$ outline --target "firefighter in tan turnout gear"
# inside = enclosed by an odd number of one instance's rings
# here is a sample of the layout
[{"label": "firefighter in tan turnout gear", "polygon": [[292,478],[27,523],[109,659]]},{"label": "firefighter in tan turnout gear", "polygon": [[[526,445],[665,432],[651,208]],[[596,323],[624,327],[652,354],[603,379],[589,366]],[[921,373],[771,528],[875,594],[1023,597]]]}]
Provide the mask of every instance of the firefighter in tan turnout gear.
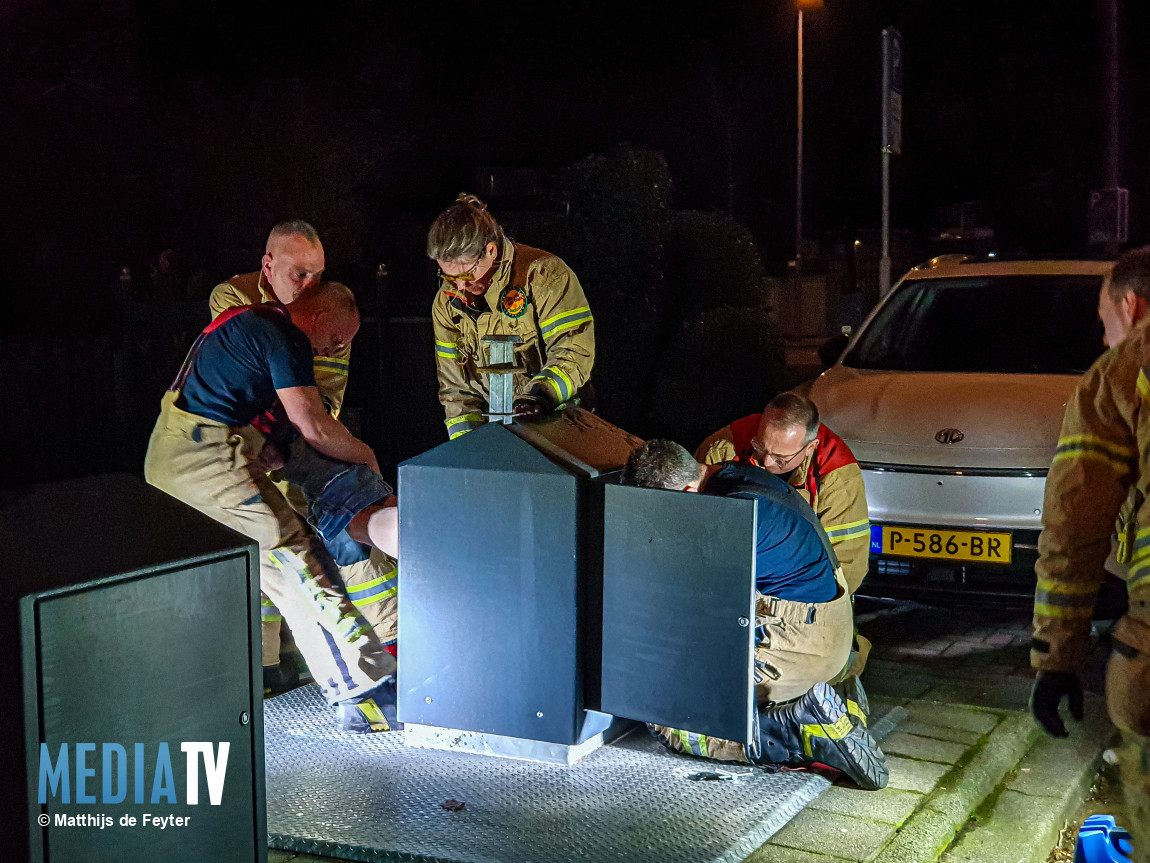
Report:
[{"label": "firefighter in tan turnout gear", "polygon": [[853,614],[850,598],[832,546],[810,507],[780,478],[746,464],[701,465],[684,448],[668,440],[651,440],[632,451],[622,473],[620,484],[756,500],[758,512],[755,528],[756,565],[755,570],[756,619],[753,681],[756,729],[747,743],[720,739],[682,729],[650,724],[650,731],[671,750],[722,760],[747,761],[776,765],[828,765],[846,774],[863,789],[884,788],[889,778],[884,755],[866,729],[867,700],[861,685],[855,678],[845,696],[827,683],[842,670],[851,652]]},{"label": "firefighter in tan turnout gear", "polygon": [[1150,862],[1150,503],[1150,316],[1150,249],[1148,245],[1121,256],[1099,294],[1099,312],[1110,348],[1084,376],[1066,410],[1057,449],[1046,482],[1042,532],[1040,536],[1031,663],[1038,671],[1031,700],[1032,713],[1047,732],[1057,737],[1068,734],[1058,711],[1062,697],[1068,698],[1071,716],[1082,718],[1083,696],[1078,674],[1089,654],[1091,622],[1117,517],[1125,501],[1132,500],[1132,520],[1119,539],[1129,564],[1129,609],[1113,632],[1113,650],[1105,676],[1109,715],[1124,737],[1119,756],[1136,862]]},{"label": "firefighter in tan turnout gear", "polygon": [[[352,529],[357,518],[372,519],[373,502],[384,500],[392,489],[381,479],[373,452],[326,412],[315,384],[311,358],[350,341],[359,327],[359,316],[350,290],[329,282],[310,289],[286,306],[277,302],[230,309],[216,318],[197,338],[164,401],[144,459],[146,481],[259,543],[261,591],[281,609],[317,683],[335,709],[337,728],[349,731],[389,730],[394,715],[396,662],[354,599],[354,587],[338,582],[325,549],[269,479],[264,459],[266,437],[252,423],[278,406],[284,418],[268,428],[273,436],[289,430],[301,436],[320,456],[341,467],[333,482],[344,500],[330,502],[343,507],[325,522],[334,529]],[[315,499],[321,511],[326,503],[322,495]]]},{"label": "firefighter in tan turnout gear", "polygon": [[521,371],[514,377],[514,414],[527,418],[549,412],[579,397],[584,403],[595,354],[593,317],[578,278],[564,262],[552,254],[510,241],[478,197],[463,194],[431,224],[426,253],[439,264],[440,289],[433,303],[432,314],[440,400],[443,405],[448,436],[453,439],[485,423],[488,406],[488,384],[482,369],[488,364],[487,346],[481,341],[484,336],[498,335],[517,336],[522,341],[515,345],[515,362]]},{"label": "firefighter in tan turnout gear", "polygon": [[[304,220],[291,220],[276,225],[270,232],[259,271],[232,277],[214,288],[208,303],[213,321],[228,309],[271,303],[289,303],[320,285],[326,262],[323,247],[314,226]],[[397,569],[394,559],[380,550],[356,544],[345,533],[328,544],[352,601],[372,626],[390,652],[395,652]],[[295,671],[280,663],[282,613],[266,595],[261,597],[262,645],[265,691],[277,691],[288,687],[295,681]],[[321,402],[332,417],[338,420],[346,389],[351,348],[350,341],[313,358],[313,371]],[[307,516],[307,502],[299,487],[282,482],[277,485],[291,505],[299,514]],[[301,439],[295,443],[295,458],[311,457],[302,451],[306,443]]]},{"label": "firefighter in tan turnout gear", "polygon": [[[216,286],[211,293],[209,303],[212,319],[228,308],[272,302],[290,303],[306,290],[320,283],[325,264],[324,250],[314,227],[301,219],[277,224],[270,233],[259,271],[235,276]],[[313,367],[321,399],[333,417],[338,419],[346,388],[350,354],[350,344],[333,351],[333,356],[316,356],[313,360]]]},{"label": "firefighter in tan turnout gear", "polygon": [[[761,414],[754,414],[735,421],[707,438],[696,451],[695,458],[706,465],[731,461],[754,465],[780,477],[809,503],[833,546],[851,595],[857,591],[868,572],[870,525],[862,473],[854,455],[842,439],[819,421],[818,409],[809,399],[792,392],[783,392],[773,398]],[[872,643],[856,632],[849,665],[835,682],[859,676],[864,670]]]},{"label": "firefighter in tan turnout gear", "polygon": [[782,477],[810,504],[832,543],[852,594],[856,592],[868,572],[870,526],[863,478],[856,459],[843,439],[820,422],[817,408],[810,400],[791,392],[784,392],[773,398],[761,414],[753,414],[732,423],[707,438],[696,451],[695,458],[706,465],[732,461],[756,465]]}]

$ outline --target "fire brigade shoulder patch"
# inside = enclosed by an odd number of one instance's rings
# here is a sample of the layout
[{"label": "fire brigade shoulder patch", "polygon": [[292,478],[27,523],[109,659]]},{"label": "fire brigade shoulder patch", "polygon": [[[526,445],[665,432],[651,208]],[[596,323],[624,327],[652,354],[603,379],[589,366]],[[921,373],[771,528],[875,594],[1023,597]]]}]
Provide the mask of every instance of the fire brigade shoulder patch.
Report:
[{"label": "fire brigade shoulder patch", "polygon": [[521,288],[513,286],[507,286],[501,293],[499,297],[499,308],[503,314],[511,318],[518,318],[525,313],[528,303],[527,297]]}]

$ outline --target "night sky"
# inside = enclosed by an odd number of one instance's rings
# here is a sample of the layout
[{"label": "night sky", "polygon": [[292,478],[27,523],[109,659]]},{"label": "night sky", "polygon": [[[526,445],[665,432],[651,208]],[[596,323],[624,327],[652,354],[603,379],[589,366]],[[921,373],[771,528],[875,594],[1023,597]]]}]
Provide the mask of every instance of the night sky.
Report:
[{"label": "night sky", "polygon": [[[475,2],[284,2],[280,0],[111,0],[103,4],[0,0],[0,58],[7,116],[2,134],[10,234],[9,268],[29,283],[105,284],[127,263],[141,274],[154,254],[174,247],[187,273],[200,269],[210,281],[255,265],[269,224],[292,214],[312,218],[322,229],[331,266],[365,266],[409,251],[383,228],[400,217],[422,226],[485,166],[556,169],[623,144],[660,151],[669,163],[676,207],[727,211],[755,233],[769,270],[781,273],[794,248],[795,12],[790,0]],[[879,226],[880,30],[897,25],[905,39],[904,156],[894,159],[893,224],[925,236],[940,226],[939,208],[962,201],[980,201],[1004,252],[1073,253],[1083,249],[1087,194],[1103,180],[1103,71],[1099,6],[1095,2],[907,0],[826,0],[825,9],[806,13],[806,235],[822,238]],[[1146,9],[1124,0],[1122,179],[1132,190],[1133,240],[1145,241],[1146,139]]]}]

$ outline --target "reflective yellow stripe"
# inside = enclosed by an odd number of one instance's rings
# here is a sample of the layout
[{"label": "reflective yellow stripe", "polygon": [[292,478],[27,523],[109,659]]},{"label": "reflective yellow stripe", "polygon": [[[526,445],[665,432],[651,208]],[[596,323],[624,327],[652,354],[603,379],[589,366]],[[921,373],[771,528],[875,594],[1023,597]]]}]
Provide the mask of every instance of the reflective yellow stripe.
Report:
[{"label": "reflective yellow stripe", "polygon": [[1138,577],[1145,571],[1150,569],[1150,559],[1144,555],[1135,559],[1135,560],[1129,568],[1127,573],[1128,587],[1129,589],[1129,581]]},{"label": "reflective yellow stripe", "polygon": [[319,371],[337,375],[348,376],[348,361],[329,357],[315,357],[313,360],[313,369]]},{"label": "reflective yellow stripe", "polygon": [[397,591],[397,587],[393,587],[387,590],[369,597],[361,599],[352,600],[352,604],[358,608],[379,602],[387,598],[395,595]]},{"label": "reflective yellow stripe", "polygon": [[1056,454],[1052,460],[1052,464],[1060,461],[1074,459],[1091,460],[1103,462],[1110,465],[1120,476],[1130,472],[1130,465],[1108,457],[1103,453],[1088,451],[1074,451],[1072,452],[1062,453]]},{"label": "reflective yellow stripe", "polygon": [[546,337],[549,338],[568,329],[579,326],[592,320],[591,316],[574,320],[557,326],[548,332]]},{"label": "reflective yellow stripe", "polygon": [[460,356],[460,352],[458,349],[458,343],[444,342],[436,340],[435,345],[436,355],[449,358],[456,358]]},{"label": "reflective yellow stripe", "polygon": [[1087,606],[1070,606],[1066,607],[1046,604],[1036,602],[1034,606],[1034,615],[1043,617],[1067,619],[1091,619],[1093,615],[1093,603]]},{"label": "reflective yellow stripe", "polygon": [[869,519],[864,519],[854,522],[830,526],[825,529],[827,533],[846,529],[859,527],[865,525],[869,525]]},{"label": "reflective yellow stripe", "polygon": [[445,420],[445,425],[449,430],[460,423],[469,422],[483,423],[484,417],[479,413],[468,413],[459,415],[455,417]]},{"label": "reflective yellow stripe", "polygon": [[806,724],[801,725],[801,733],[804,753],[807,757],[812,757],[812,739],[816,737],[828,738],[836,740],[845,737],[852,729],[852,724],[848,713],[844,713],[833,725],[827,726],[820,723]]},{"label": "reflective yellow stripe", "polygon": [[[539,373],[535,378],[545,380],[551,385],[555,392],[558,401],[563,402],[573,394],[575,389],[569,377],[559,368],[549,366]],[[566,392],[564,392],[559,383],[547,374],[559,376],[566,386]]]},{"label": "reflective yellow stripe", "polygon": [[373,579],[369,581],[352,585],[347,588],[350,592],[361,592],[384,583],[392,579],[397,570],[393,567],[386,575]]},{"label": "reflective yellow stripe", "polygon": [[1098,590],[1098,585],[1094,583],[1079,583],[1056,581],[1045,578],[1039,578],[1036,585],[1036,591],[1051,594],[1080,595],[1094,595]]},{"label": "reflective yellow stripe", "polygon": [[[565,317],[579,313],[590,313],[589,307],[580,307],[564,311],[543,321],[539,325],[541,330],[545,329],[551,324]],[[582,317],[580,322],[589,319]]]},{"label": "reflective yellow stripe", "polygon": [[390,726],[387,720],[373,700],[369,699],[354,706],[360,709],[364,716],[368,721],[371,728],[375,731],[386,731],[390,730]]},{"label": "reflective yellow stripe", "polygon": [[1080,434],[1078,435],[1071,435],[1059,438],[1057,445],[1058,450],[1067,446],[1088,445],[1105,450],[1117,456],[1131,458],[1136,456],[1136,450],[1093,435]]},{"label": "reflective yellow stripe", "polygon": [[1150,573],[1130,578],[1127,583],[1127,590],[1129,594],[1131,594],[1150,584]]},{"label": "reflective yellow stripe", "polygon": [[867,725],[867,718],[857,702],[847,699],[847,705],[848,713],[852,714],[858,718],[865,728]]}]

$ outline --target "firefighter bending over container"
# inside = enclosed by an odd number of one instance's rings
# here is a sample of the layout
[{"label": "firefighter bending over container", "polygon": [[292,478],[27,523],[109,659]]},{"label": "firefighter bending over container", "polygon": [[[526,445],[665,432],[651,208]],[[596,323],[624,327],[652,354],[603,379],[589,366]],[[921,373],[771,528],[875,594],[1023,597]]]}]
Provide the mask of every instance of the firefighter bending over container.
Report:
[{"label": "firefighter bending over container", "polygon": [[576,274],[555,255],[510,241],[480,199],[463,193],[431,224],[426,253],[439,264],[440,290],[433,303],[432,313],[440,399],[445,409],[447,433],[453,439],[487,422],[489,390],[483,369],[488,365],[488,351],[481,338],[493,335],[519,337],[515,346],[514,415],[529,419],[578,400],[585,407],[590,407],[589,379],[595,357],[594,324],[587,300]]},{"label": "firefighter bending over container", "polygon": [[1062,698],[1067,697],[1073,718],[1082,719],[1083,696],[1079,675],[1090,651],[1091,620],[1118,515],[1130,512],[1129,524],[1119,524],[1120,560],[1130,565],[1127,581],[1130,608],[1111,634],[1113,649],[1105,675],[1108,715],[1124,736],[1119,756],[1134,862],[1150,862],[1150,465],[1150,245],[1124,253],[1101,288],[1098,307],[1109,349],[1088,369],[1066,409],[1056,452],[1046,481],[1042,532],[1039,539],[1031,663],[1038,671],[1031,699],[1032,714],[1047,732],[1060,738],[1068,735],[1058,710]]},{"label": "firefighter bending over container", "polygon": [[[330,356],[349,344],[360,322],[352,295],[345,287],[328,283],[310,289],[289,304],[270,303],[234,309],[217,317],[195,342],[161,408],[144,463],[147,482],[256,541],[260,545],[261,589],[281,611],[313,676],[336,709],[337,728],[366,733],[390,728],[384,712],[394,716],[396,662],[377,633],[352,603],[325,548],[270,480],[260,459],[266,439],[251,423],[278,403],[294,430],[316,451],[336,463],[348,463],[349,469],[336,472],[348,478],[354,505],[330,508],[347,527],[354,508],[390,495],[371,449],[353,436],[325,410],[315,384],[312,355]],[[365,524],[381,510],[361,507],[352,531],[366,537]]]},{"label": "firefighter bending over container", "polygon": [[708,465],[731,461],[755,465],[783,478],[812,506],[835,550],[851,594],[856,592],[868,572],[870,526],[863,478],[856,459],[846,443],[819,420],[818,408],[809,399],[792,392],[783,392],[773,398],[761,414],[753,414],[731,423],[705,440],[696,451],[696,458]]},{"label": "firefighter bending over container", "polygon": [[632,451],[622,474],[623,484],[757,500],[759,509],[756,563],[756,604],[755,691],[757,736],[749,745],[655,725],[650,728],[669,749],[711,758],[767,764],[812,766],[819,763],[843,772],[862,789],[884,788],[889,777],[883,753],[866,729],[867,700],[858,680],[852,677],[847,699],[827,683],[841,675],[849,660],[854,629],[850,597],[833,549],[813,512],[790,485],[774,475],[744,464],[702,465],[677,443],[653,439]]},{"label": "firefighter bending over container", "polygon": [[[317,230],[307,221],[293,220],[279,223],[270,231],[260,271],[234,276],[214,288],[208,303],[213,319],[229,309],[272,302],[289,303],[320,283],[326,260]],[[353,602],[380,633],[390,625],[398,576],[394,554],[364,545],[343,531],[334,534],[321,529],[326,546],[340,569],[340,576]],[[288,433],[281,446],[288,476],[300,482],[282,481],[278,486],[294,509],[306,518],[309,514],[308,500],[301,487],[306,478],[309,485],[324,488],[325,463],[302,439]],[[281,662],[281,613],[265,595],[262,599],[262,643],[265,692],[271,693],[290,688],[299,678],[293,661]],[[313,358],[313,370],[320,399],[333,417],[338,420],[347,385],[351,346],[349,342]],[[394,656],[394,643],[387,645]]]}]

